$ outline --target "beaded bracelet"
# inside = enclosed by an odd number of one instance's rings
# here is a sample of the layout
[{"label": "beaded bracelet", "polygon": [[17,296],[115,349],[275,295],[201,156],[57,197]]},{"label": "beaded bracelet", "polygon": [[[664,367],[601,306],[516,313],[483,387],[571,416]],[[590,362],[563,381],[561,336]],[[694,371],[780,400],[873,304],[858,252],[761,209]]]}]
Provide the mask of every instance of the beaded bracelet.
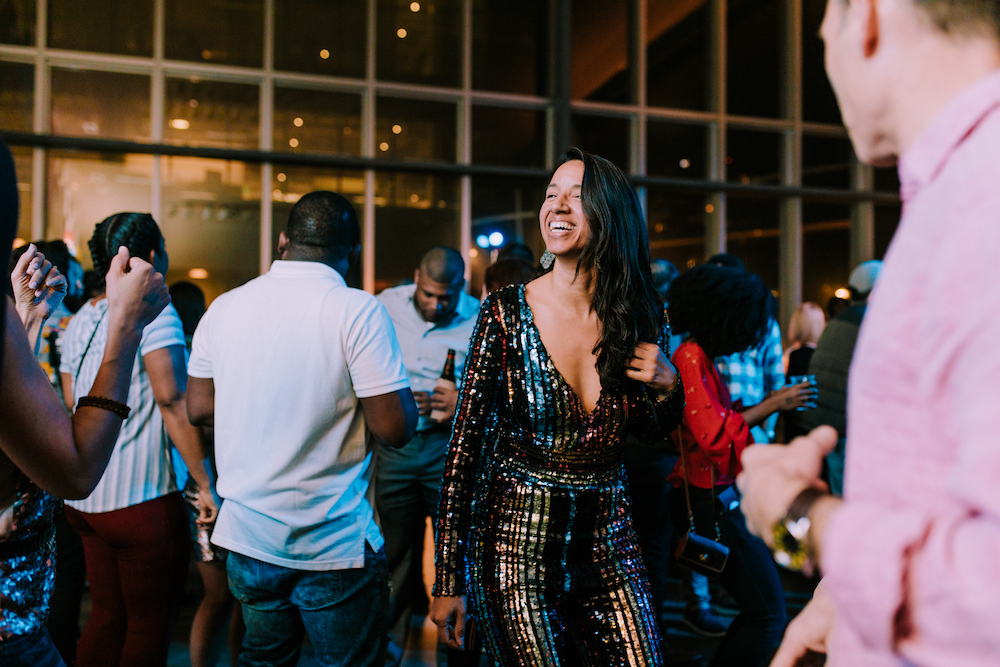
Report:
[{"label": "beaded bracelet", "polygon": [[109,411],[124,420],[129,416],[131,408],[125,404],[108,398],[93,396],[88,395],[80,398],[77,403],[77,410],[81,407],[92,407]]}]

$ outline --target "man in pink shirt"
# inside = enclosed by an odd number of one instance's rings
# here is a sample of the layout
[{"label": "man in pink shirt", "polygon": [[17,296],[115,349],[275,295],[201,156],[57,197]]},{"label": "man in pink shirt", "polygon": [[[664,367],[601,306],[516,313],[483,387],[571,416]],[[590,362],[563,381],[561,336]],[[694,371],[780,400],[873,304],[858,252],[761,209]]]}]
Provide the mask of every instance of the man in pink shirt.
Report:
[{"label": "man in pink shirt", "polygon": [[833,447],[837,434],[826,426],[786,447],[749,447],[742,457],[743,510],[751,528],[773,546],[777,532],[787,554],[806,555],[825,575],[812,602],[789,627],[773,665],[792,666],[809,650],[828,654],[828,665],[857,667],[901,665],[1000,666],[1000,430],[995,423],[1000,394],[1000,0],[829,0],[821,35],[826,45],[826,67],[859,159],[879,166],[898,162],[904,212],[863,323],[849,381],[847,451],[844,500],[816,491],[822,457]]}]

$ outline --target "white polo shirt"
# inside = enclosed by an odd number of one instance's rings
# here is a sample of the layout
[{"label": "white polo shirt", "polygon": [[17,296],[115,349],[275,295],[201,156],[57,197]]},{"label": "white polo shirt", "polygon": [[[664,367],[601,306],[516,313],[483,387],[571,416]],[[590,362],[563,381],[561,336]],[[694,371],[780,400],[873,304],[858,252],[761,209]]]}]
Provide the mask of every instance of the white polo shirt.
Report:
[{"label": "white polo shirt", "polygon": [[365,427],[359,399],[394,392],[409,387],[392,323],[383,307],[371,294],[348,287],[336,270],[317,262],[275,261],[268,273],[215,299],[195,332],[188,374],[197,378],[212,378],[215,386],[215,441],[219,494],[225,499],[211,541],[232,551],[279,566],[305,570],[330,570],[363,567],[366,540],[376,551],[384,544],[366,495],[369,486],[371,455],[366,446]]}]

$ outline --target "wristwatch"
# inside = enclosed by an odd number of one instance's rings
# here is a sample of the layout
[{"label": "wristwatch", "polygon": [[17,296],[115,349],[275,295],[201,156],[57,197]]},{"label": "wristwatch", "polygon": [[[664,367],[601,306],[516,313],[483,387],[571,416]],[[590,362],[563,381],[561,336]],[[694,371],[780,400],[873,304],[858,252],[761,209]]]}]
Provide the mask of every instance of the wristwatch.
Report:
[{"label": "wristwatch", "polygon": [[781,566],[794,571],[811,570],[811,554],[805,541],[811,524],[807,515],[814,503],[827,493],[815,488],[807,488],[798,494],[789,507],[784,517],[775,524],[772,531],[773,547],[772,551],[775,561]]}]

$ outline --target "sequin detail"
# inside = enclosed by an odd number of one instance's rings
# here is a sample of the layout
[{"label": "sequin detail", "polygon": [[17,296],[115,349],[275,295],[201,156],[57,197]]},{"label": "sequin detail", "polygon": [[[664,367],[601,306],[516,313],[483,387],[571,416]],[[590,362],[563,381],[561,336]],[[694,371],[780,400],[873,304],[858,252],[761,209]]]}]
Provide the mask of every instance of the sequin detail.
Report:
[{"label": "sequin detail", "polygon": [[13,509],[14,515],[12,530],[0,540],[0,593],[0,642],[35,632],[43,626],[48,614],[49,599],[54,586],[55,570],[55,554],[53,518],[61,502],[46,493],[26,479],[22,479]]},{"label": "sequin detail", "polygon": [[[467,595],[488,652],[500,665],[661,665],[660,639],[638,543],[632,528],[621,450],[628,430],[645,440],[660,438],[679,424],[685,407],[680,383],[671,395],[655,405],[641,385],[629,382],[619,391],[602,391],[593,412],[588,415],[575,394],[556,369],[543,346],[521,285],[493,292],[484,305],[472,338],[442,486],[437,527],[435,595]],[[670,329],[665,323],[659,342],[665,353]]]}]

